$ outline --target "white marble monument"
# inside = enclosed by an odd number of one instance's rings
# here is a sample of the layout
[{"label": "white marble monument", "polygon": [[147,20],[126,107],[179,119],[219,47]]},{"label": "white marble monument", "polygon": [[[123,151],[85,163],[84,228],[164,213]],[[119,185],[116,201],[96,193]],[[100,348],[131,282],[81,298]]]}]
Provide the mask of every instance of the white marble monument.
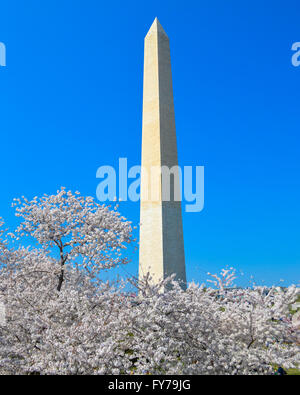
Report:
[{"label": "white marble monument", "polygon": [[[144,70],[143,115],[142,146],[141,204],[140,222],[139,281],[149,272],[153,282],[156,283],[174,273],[184,289],[186,285],[186,278],[181,203],[174,196],[174,185],[179,182],[179,176],[175,173],[171,179],[170,188],[165,183],[164,179],[159,172],[150,184],[150,175],[153,168],[161,168],[166,166],[170,169],[178,164],[172,81],[169,39],[156,17],[145,39]],[[169,188],[171,197],[168,201],[164,197],[165,190]],[[152,199],[153,193],[158,199]]]}]

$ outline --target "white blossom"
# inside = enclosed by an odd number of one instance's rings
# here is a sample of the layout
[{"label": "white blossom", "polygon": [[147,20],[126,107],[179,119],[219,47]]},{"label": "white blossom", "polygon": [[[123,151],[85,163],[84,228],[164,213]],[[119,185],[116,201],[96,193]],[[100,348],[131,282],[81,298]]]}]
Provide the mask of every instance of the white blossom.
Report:
[{"label": "white blossom", "polygon": [[214,288],[191,283],[185,292],[171,277],[154,286],[149,275],[142,284],[131,278],[127,280],[137,289],[134,294],[126,289],[129,282],[120,280],[117,284],[101,281],[101,270],[127,261],[121,252],[128,243],[132,242],[131,226],[116,210],[96,204],[91,198],[82,198],[79,193],[73,194],[62,189],[55,195],[40,198],[16,200],[17,215],[23,220],[14,235],[24,233],[35,238],[40,244],[39,248],[27,247],[17,244],[12,249],[5,238],[4,230],[0,231],[0,298],[6,306],[6,321],[0,325],[0,370],[13,374],[66,374],[70,375],[101,374],[270,374],[275,364],[289,368],[299,364],[299,328],[293,324],[289,308],[300,293],[297,287],[254,287],[245,289],[231,288],[236,273],[232,268],[223,270],[220,275],[211,275]]}]

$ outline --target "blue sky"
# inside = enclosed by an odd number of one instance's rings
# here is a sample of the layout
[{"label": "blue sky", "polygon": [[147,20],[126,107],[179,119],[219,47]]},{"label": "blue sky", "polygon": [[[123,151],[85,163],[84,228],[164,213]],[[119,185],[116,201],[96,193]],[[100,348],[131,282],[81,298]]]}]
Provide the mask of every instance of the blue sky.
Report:
[{"label": "blue sky", "polygon": [[[246,284],[251,273],[258,282],[275,283],[283,278],[286,284],[300,282],[300,190],[299,129],[300,69],[291,65],[292,44],[300,40],[299,16],[300,6],[298,1],[179,1],[134,1],[50,0],[12,0],[0,3],[0,40],[7,46],[7,68],[0,67],[0,154],[1,178],[0,214],[12,229],[16,223],[10,204],[14,197],[24,195],[29,198],[44,193],[54,193],[61,185],[94,197],[98,181],[95,176],[97,168],[102,165],[116,165],[119,157],[127,157],[129,166],[140,164],[141,148],[143,60],[143,40],[156,15],[170,38],[179,157],[180,165],[205,165],[205,209],[199,213],[183,213],[188,280],[204,281],[207,271],[216,272],[229,264],[246,273],[240,284]],[[139,220],[139,203],[123,203],[120,210],[136,224]],[[137,273],[137,255],[126,269],[130,273]]]}]

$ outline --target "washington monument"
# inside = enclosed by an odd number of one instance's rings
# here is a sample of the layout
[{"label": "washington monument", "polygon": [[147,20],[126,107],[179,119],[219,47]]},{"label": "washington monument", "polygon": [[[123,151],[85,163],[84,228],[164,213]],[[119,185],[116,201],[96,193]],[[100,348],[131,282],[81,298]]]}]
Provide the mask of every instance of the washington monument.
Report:
[{"label": "washington monument", "polygon": [[[154,178],[152,169],[172,168],[178,164],[172,80],[169,39],[156,17],[145,39],[144,69],[143,114],[142,145],[141,203],[140,222],[139,281],[149,272],[154,284],[174,273],[184,289],[186,285],[186,278],[181,203],[174,192],[174,186],[179,184],[179,174],[173,171],[168,183],[159,171]],[[169,198],[164,198],[169,193]]]}]

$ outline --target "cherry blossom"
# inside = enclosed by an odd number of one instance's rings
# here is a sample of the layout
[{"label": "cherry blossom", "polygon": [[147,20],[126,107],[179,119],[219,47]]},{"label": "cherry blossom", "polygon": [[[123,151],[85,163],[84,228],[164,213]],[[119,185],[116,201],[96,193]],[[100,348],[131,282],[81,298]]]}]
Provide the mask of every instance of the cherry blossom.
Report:
[{"label": "cherry blossom", "polygon": [[[0,300],[5,304],[6,320],[0,324],[0,372],[11,374],[65,374],[69,375],[106,374],[271,374],[275,365],[293,367],[300,363],[299,330],[293,323],[290,308],[299,295],[299,289],[296,285],[285,288],[252,286],[246,289],[234,288],[235,270],[231,268],[222,270],[220,275],[210,275],[211,286],[191,284],[184,291],[172,276],[154,285],[149,274],[141,283],[134,278],[128,278],[115,283],[101,280],[101,270],[128,262],[124,255],[125,247],[133,242],[131,224],[113,208],[98,205],[90,198],[86,198],[61,189],[56,195],[39,197],[27,202],[25,198],[15,201],[16,212],[22,221],[14,233],[7,234],[3,227],[0,231]],[[23,234],[35,239],[39,245],[27,247],[22,245]],[[16,241],[10,244],[8,234]]]}]

